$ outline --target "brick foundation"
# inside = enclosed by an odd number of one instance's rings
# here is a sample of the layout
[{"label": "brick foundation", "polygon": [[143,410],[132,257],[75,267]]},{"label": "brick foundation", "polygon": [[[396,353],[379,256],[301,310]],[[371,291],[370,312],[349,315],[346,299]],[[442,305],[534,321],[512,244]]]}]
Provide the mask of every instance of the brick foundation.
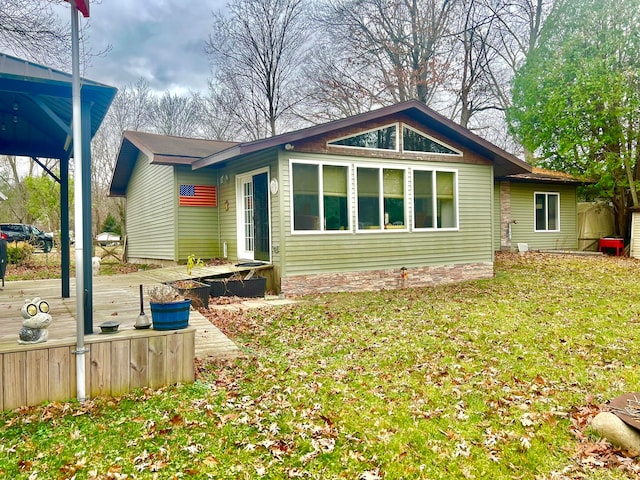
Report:
[{"label": "brick foundation", "polygon": [[286,295],[300,295],[335,292],[386,290],[414,287],[421,287],[493,277],[493,262],[488,262],[470,264],[407,268],[406,280],[403,280],[400,269],[381,270],[292,276],[281,279],[281,290]]}]

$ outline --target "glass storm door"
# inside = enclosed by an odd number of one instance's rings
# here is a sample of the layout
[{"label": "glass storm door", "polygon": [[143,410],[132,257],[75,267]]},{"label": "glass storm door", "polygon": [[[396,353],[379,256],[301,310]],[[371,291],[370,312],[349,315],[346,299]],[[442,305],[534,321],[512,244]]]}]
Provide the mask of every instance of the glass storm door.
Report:
[{"label": "glass storm door", "polygon": [[268,172],[251,174],[238,177],[238,253],[239,259],[250,260],[270,261],[270,242],[268,184]]}]

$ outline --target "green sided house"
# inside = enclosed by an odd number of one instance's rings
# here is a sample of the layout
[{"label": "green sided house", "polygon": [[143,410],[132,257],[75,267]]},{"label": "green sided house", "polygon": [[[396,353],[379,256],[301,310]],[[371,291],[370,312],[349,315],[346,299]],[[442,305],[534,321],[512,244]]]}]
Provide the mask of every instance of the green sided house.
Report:
[{"label": "green sided house", "polygon": [[495,183],[494,200],[495,244],[502,250],[510,251],[524,245],[530,250],[577,250],[579,241],[578,236],[577,187],[585,184],[584,181],[568,174],[533,167],[531,172],[510,175],[505,177],[497,177]]},{"label": "green sided house", "polygon": [[[409,101],[363,114],[253,142],[235,143],[170,137],[125,131],[110,186],[110,195],[126,197],[126,229],[129,261],[182,264],[191,253],[203,258],[226,258],[230,262],[258,262],[272,265],[269,289],[287,294],[376,289],[427,285],[493,276],[494,251],[504,247],[502,232],[514,218],[519,226],[532,225],[530,235],[540,229],[575,238],[575,218],[570,221],[571,208],[566,205],[573,194],[575,213],[575,187],[534,181],[530,165],[445,118],[418,101]],[[523,199],[510,203],[509,217],[502,215],[502,195],[508,191]],[[543,201],[547,224],[543,224],[534,202]],[[559,207],[560,223],[553,225],[554,209]],[[520,242],[516,229],[511,229],[512,242]],[[518,218],[521,207],[526,216]]]}]

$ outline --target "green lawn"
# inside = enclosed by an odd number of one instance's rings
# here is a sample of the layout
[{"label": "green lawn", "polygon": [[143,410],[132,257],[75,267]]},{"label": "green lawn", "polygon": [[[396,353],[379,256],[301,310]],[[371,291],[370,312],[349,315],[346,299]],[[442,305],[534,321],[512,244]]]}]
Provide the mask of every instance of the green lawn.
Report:
[{"label": "green lawn", "polygon": [[640,462],[625,457],[592,435],[585,425],[604,402],[624,393],[640,390],[638,363],[640,356],[640,262],[627,259],[530,254],[498,256],[495,279],[433,288],[319,296],[287,308],[247,311],[242,314],[211,313],[212,321],[238,342],[247,355],[236,361],[199,365],[199,379],[195,384],[78,404],[56,404],[4,413],[0,436],[0,475],[4,478],[154,478],[277,479],[284,478],[347,479],[614,479],[639,478]]}]

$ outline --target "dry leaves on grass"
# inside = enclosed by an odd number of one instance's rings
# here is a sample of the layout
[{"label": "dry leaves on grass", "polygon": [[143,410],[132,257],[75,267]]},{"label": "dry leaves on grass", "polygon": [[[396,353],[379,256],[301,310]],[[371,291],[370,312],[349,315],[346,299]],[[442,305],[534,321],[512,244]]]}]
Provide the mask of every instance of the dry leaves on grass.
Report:
[{"label": "dry leaves on grass", "polygon": [[219,297],[215,304],[210,305],[208,309],[199,309],[200,313],[206,318],[223,333],[227,336],[237,341],[252,336],[261,337],[264,333],[265,335],[270,322],[260,317],[250,314],[249,309],[238,307],[230,309],[222,308],[216,308],[214,305],[232,305],[239,304],[243,301],[237,297]]},{"label": "dry leaves on grass", "polygon": [[[104,402],[72,413],[60,404],[6,416],[4,462],[0,461],[0,469],[22,472],[51,471],[51,463],[62,457],[61,475],[73,476],[73,472],[95,472],[96,478],[170,478],[182,475],[230,478],[421,478],[442,479],[456,478],[623,479],[640,478],[637,461],[591,435],[587,426],[606,398],[637,385],[636,359],[640,354],[640,332],[628,324],[640,319],[640,293],[628,287],[638,275],[617,260],[534,255],[498,258],[496,279],[423,289],[322,296],[290,307],[247,309],[229,297],[203,313],[248,353],[242,359],[198,363],[198,382],[152,395],[130,396],[110,407]],[[94,465],[84,464],[85,440],[107,455],[88,458]],[[119,470],[111,463],[117,457]]]},{"label": "dry leaves on grass", "polygon": [[628,452],[614,446],[605,439],[596,439],[588,434],[588,427],[595,416],[603,410],[603,406],[595,403],[593,397],[588,397],[584,405],[573,409],[570,413],[571,425],[571,431],[579,443],[574,456],[576,463],[561,472],[557,472],[553,478],[563,479],[586,478],[590,471],[603,468],[615,470],[640,477],[640,463]]}]

